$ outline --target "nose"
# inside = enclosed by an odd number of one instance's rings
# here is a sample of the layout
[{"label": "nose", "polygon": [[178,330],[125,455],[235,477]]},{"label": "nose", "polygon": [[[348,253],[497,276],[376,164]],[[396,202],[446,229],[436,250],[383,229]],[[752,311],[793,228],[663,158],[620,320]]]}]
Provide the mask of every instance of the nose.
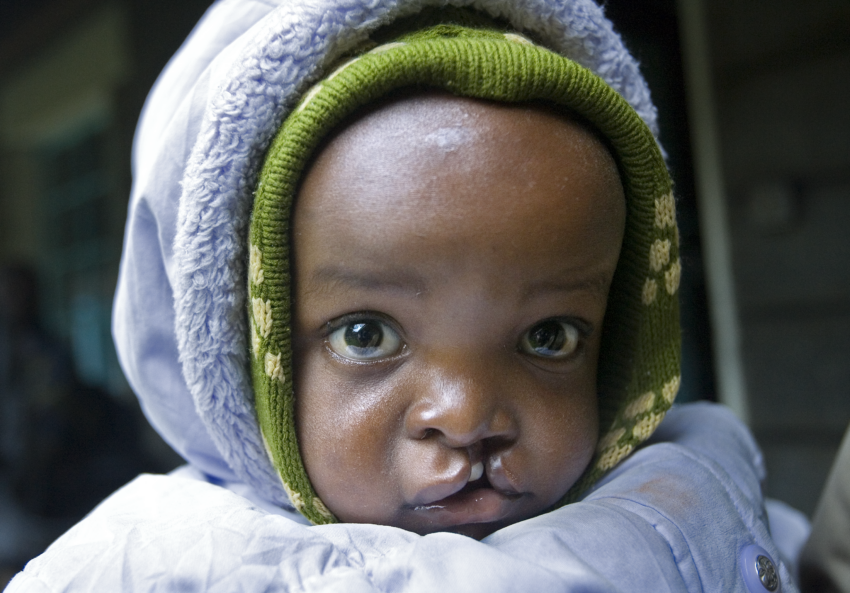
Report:
[{"label": "nose", "polygon": [[407,412],[405,424],[408,435],[414,439],[438,439],[446,446],[452,448],[470,447],[483,441],[504,446],[514,441],[518,432],[517,418],[513,411],[505,379],[493,366],[474,357],[455,354],[429,365],[429,369],[422,373],[418,392]]}]

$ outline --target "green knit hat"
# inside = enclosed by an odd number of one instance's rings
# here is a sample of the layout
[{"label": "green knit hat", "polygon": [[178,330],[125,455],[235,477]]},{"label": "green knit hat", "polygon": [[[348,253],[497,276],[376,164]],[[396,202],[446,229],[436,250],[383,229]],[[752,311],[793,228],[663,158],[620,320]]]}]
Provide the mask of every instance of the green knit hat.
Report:
[{"label": "green knit hat", "polygon": [[598,375],[600,432],[597,450],[588,468],[559,504],[571,502],[651,435],[674,400],[680,381],[680,335],[677,293],[681,269],[671,181],[658,146],[650,130],[625,100],[591,71],[516,34],[443,24],[403,36],[347,61],[309,90],[281,127],[268,152],[257,187],[250,230],[248,291],[252,352],[251,361],[256,410],[269,455],[294,506],[315,525],[337,522],[316,494],[303,465],[295,430],[291,338],[290,216],[299,181],[316,147],[331,130],[357,109],[403,87],[438,88],[462,96],[506,102],[547,101],[585,118],[606,140],[618,165],[627,201],[627,219],[623,246],[609,295],[603,330]]}]

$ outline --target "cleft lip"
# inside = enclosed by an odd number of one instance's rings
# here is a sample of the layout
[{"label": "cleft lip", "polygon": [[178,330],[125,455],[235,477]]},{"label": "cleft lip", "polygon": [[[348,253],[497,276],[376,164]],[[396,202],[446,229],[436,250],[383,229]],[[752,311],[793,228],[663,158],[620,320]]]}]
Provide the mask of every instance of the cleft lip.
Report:
[{"label": "cleft lip", "polygon": [[516,487],[513,481],[511,473],[504,467],[503,460],[501,455],[496,455],[488,459],[486,474],[487,479],[494,489],[505,496],[511,497],[521,495],[520,489]]},{"label": "cleft lip", "polygon": [[[460,492],[482,487],[480,478],[485,477],[486,469],[486,461],[482,444],[478,442],[465,448],[467,454],[463,462],[455,465],[447,475],[434,478],[433,482],[423,487],[410,498],[408,499],[410,507],[422,507],[435,504],[439,501],[450,497]],[[476,484],[471,489],[469,484]],[[475,480],[475,473],[479,474]]]},{"label": "cleft lip", "polygon": [[512,489],[502,490],[493,488],[485,476],[475,482],[468,482],[462,489],[447,497],[421,504],[405,505],[406,510],[415,514],[420,533],[447,530],[465,534],[479,539],[496,528],[471,527],[475,525],[497,525],[512,516],[522,514],[524,495]]},{"label": "cleft lip", "polygon": [[488,491],[498,495],[507,501],[515,500],[523,496],[523,493],[513,486],[501,465],[501,461],[495,462],[488,460],[483,460],[484,470],[478,480],[467,480],[463,483],[459,482],[455,483],[455,487],[446,494],[444,488],[441,497],[433,495],[437,493],[434,489],[427,489],[433,494],[429,497],[423,496],[417,496],[417,500],[407,507],[418,511],[440,509],[457,506],[467,499],[470,493],[480,491]]},{"label": "cleft lip", "polygon": [[455,463],[449,471],[442,475],[436,475],[430,478],[429,483],[424,484],[407,499],[408,507],[422,507],[434,504],[450,497],[465,489],[469,483],[471,467],[469,462],[464,459],[461,463]]},{"label": "cleft lip", "polygon": [[461,507],[476,497],[469,493],[478,492],[482,495],[488,493],[499,496],[506,503],[523,496],[523,492],[514,484],[513,475],[504,467],[502,454],[488,455],[480,442],[467,448],[468,461],[454,471],[449,479],[429,485],[420,490],[405,506],[416,511]]}]

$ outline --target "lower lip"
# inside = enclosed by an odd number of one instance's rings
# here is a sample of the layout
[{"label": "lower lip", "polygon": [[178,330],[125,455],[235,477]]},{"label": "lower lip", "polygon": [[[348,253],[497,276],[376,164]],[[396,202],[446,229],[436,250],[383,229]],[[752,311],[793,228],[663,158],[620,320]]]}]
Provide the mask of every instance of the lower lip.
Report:
[{"label": "lower lip", "polygon": [[415,512],[427,516],[428,520],[445,528],[467,524],[486,523],[498,521],[505,518],[510,512],[512,503],[522,496],[518,494],[504,494],[491,488],[482,488],[475,490],[458,493],[441,500],[429,504],[412,507]]}]

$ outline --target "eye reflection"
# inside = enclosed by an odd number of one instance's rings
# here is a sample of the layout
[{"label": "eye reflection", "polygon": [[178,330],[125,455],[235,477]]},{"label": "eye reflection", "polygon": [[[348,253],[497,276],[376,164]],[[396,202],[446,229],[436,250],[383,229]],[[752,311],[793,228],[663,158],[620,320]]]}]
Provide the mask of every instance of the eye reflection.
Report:
[{"label": "eye reflection", "polygon": [[580,332],[574,325],[566,321],[554,319],[548,319],[533,326],[523,335],[520,345],[521,350],[529,354],[540,357],[552,359],[562,359],[571,356],[578,348],[580,340]]},{"label": "eye reflection", "polygon": [[328,335],[327,341],[328,345],[333,352],[344,358],[356,361],[374,360],[393,356],[401,350],[402,344],[400,335],[387,324],[377,319],[361,319],[339,326]]}]

